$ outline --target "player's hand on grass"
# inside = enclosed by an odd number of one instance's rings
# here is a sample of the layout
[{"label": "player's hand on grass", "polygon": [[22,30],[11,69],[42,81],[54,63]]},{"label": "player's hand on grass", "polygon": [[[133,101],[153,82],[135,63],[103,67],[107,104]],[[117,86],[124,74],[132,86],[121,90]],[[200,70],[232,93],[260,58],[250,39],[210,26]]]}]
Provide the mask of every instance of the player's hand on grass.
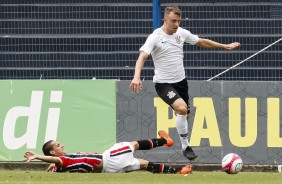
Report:
[{"label": "player's hand on grass", "polygon": [[27,151],[27,153],[26,151],[24,155],[25,159],[24,161],[26,162],[30,162],[32,160],[36,159],[36,155],[37,156],[34,152],[31,151]]},{"label": "player's hand on grass", "polygon": [[55,165],[56,164],[52,163],[48,166],[47,171],[47,172],[54,171]]}]

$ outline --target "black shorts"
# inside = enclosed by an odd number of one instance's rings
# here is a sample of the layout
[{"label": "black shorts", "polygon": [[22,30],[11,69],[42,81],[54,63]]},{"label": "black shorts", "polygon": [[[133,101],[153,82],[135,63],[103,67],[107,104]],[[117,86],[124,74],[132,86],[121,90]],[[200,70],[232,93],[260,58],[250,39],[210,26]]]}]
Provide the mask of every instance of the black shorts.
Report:
[{"label": "black shorts", "polygon": [[181,98],[186,102],[188,109],[188,113],[190,112],[189,109],[190,109],[189,104],[188,84],[186,77],[185,79],[179,82],[175,83],[155,83],[155,88],[157,93],[162,100],[166,103],[172,107],[173,102],[179,98]]}]

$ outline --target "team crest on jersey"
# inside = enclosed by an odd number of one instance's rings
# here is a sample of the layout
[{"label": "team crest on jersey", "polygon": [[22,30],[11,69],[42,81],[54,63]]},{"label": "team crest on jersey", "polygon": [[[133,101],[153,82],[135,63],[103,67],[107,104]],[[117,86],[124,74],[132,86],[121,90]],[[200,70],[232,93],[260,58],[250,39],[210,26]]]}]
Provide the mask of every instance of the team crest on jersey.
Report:
[{"label": "team crest on jersey", "polygon": [[169,99],[173,99],[171,98],[175,97],[176,94],[172,91],[169,91],[167,95],[169,98]]},{"label": "team crest on jersey", "polygon": [[175,39],[176,39],[176,43],[180,44],[181,43],[180,36],[176,36]]}]

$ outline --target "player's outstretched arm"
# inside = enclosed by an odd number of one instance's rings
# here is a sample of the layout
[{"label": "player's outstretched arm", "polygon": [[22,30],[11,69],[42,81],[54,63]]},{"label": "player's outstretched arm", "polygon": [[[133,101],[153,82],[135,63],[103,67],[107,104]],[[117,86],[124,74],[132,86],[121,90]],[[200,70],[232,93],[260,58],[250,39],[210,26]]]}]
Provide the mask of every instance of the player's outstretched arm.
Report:
[{"label": "player's outstretched arm", "polygon": [[133,80],[131,81],[130,88],[132,91],[138,93],[142,88],[142,82],[140,78],[142,69],[143,69],[144,64],[148,57],[148,54],[142,51],[141,51],[137,61],[136,62],[135,68],[135,72]]},{"label": "player's outstretched arm", "polygon": [[236,49],[240,47],[240,43],[239,42],[235,42],[228,44],[224,44],[220,43],[207,39],[200,38],[196,45],[202,47],[202,48],[215,49],[219,49],[232,50]]},{"label": "player's outstretched arm", "polygon": [[26,151],[24,157],[25,157],[25,161],[28,162],[32,161],[33,160],[40,160],[48,163],[52,163],[56,164],[57,167],[60,167],[62,164],[62,162],[60,158],[59,157],[49,156],[40,155],[35,153],[31,151]]}]

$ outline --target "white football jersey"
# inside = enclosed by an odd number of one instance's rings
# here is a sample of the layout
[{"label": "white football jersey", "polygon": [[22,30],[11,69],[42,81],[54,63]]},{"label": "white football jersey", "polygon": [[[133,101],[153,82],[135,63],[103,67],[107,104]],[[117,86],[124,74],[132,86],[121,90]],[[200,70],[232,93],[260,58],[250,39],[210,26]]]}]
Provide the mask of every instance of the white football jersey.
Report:
[{"label": "white football jersey", "polygon": [[189,31],[180,27],[179,27],[176,33],[172,35],[168,35],[160,28],[156,29],[153,33],[149,35],[144,45],[140,49],[140,51],[145,51],[149,56],[151,53],[155,68],[155,74],[153,78],[153,82],[158,83],[175,83],[180,81],[185,78],[185,72],[183,62],[183,47],[184,43],[188,43],[192,45],[196,44],[200,38],[198,36],[193,34]]}]

